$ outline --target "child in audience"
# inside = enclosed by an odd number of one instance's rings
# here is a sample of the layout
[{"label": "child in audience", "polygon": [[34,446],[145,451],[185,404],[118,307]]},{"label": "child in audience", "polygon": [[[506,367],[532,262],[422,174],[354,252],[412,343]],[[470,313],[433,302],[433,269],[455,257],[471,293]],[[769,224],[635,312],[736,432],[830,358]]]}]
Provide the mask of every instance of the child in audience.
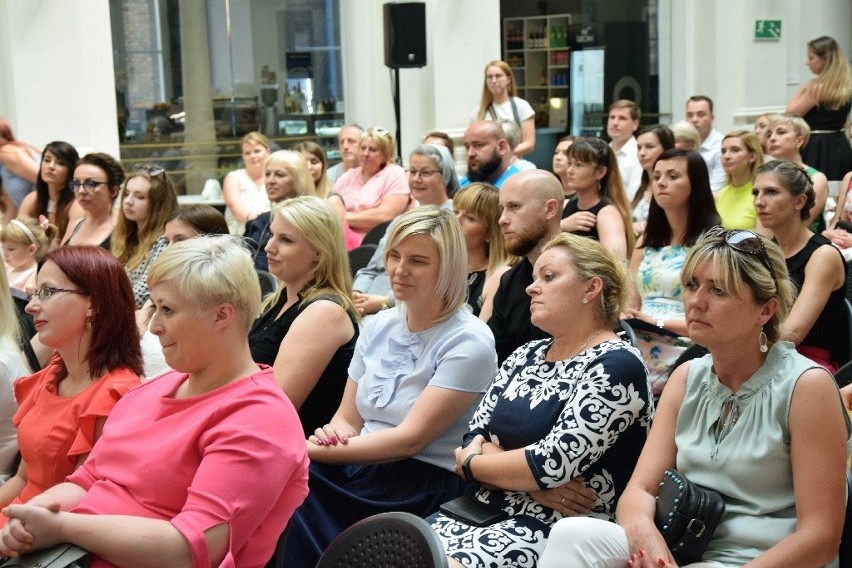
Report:
[{"label": "child in audience", "polygon": [[58,229],[43,216],[39,222],[30,217],[23,216],[9,222],[0,232],[0,240],[2,244],[6,273],[10,288],[25,293],[36,271],[38,261],[47,253],[50,245],[58,234]]}]

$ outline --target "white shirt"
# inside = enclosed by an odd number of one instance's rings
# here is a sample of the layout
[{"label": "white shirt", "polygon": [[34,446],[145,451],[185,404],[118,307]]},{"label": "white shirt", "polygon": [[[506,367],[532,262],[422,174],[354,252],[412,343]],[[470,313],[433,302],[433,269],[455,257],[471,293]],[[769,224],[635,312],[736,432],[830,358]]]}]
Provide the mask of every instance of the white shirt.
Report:
[{"label": "white shirt", "polygon": [[[631,136],[621,149],[615,152],[620,174],[628,203],[632,200],[641,183],[642,169],[638,159],[638,147],[635,137]],[[610,146],[612,149],[612,142]]]},{"label": "white shirt", "polygon": [[714,193],[718,192],[725,184],[725,174],[721,160],[721,144],[724,136],[713,128],[707,138],[703,141],[698,150],[707,165],[710,179],[710,184],[711,188]]}]

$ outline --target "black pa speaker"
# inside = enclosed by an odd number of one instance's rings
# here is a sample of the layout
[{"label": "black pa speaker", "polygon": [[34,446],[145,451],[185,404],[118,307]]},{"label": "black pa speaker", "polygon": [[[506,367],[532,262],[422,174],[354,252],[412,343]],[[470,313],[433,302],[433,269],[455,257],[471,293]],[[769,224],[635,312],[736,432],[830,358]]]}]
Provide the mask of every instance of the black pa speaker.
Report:
[{"label": "black pa speaker", "polygon": [[409,68],[424,67],[426,63],[426,25],[425,2],[393,2],[384,4],[384,17],[385,33],[384,40],[385,66],[392,68]]}]

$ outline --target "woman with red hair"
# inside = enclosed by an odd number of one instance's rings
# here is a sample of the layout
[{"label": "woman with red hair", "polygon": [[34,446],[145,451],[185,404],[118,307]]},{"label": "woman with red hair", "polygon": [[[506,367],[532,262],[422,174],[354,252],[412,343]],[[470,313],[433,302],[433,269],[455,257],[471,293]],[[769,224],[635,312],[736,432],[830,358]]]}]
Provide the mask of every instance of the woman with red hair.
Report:
[{"label": "woman with red hair", "polygon": [[[107,416],[117,400],[140,381],[142,362],[138,331],[135,321],[135,302],[129,279],[123,266],[106,250],[93,246],[60,247],[47,255],[38,270],[35,289],[26,310],[33,318],[40,343],[55,350],[46,367],[37,373],[19,379],[14,386],[19,408],[14,417],[22,459],[16,474],[0,488],[0,509],[13,502],[25,502],[63,480],[82,464],[99,436]],[[0,517],[0,523],[5,523],[6,517]]]}]

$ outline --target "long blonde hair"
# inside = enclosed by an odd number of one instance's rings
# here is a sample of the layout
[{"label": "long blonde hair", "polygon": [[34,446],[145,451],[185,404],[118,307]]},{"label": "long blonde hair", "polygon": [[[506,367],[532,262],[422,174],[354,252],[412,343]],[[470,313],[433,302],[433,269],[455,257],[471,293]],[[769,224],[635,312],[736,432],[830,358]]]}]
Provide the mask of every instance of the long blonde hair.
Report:
[{"label": "long blonde hair", "polygon": [[516,96],[517,92],[516,83],[511,67],[505,61],[499,60],[494,60],[487,64],[484,71],[483,88],[478,115],[478,120],[486,120],[486,114],[493,103],[493,96],[488,88],[487,69],[492,66],[500,68],[503,73],[509,78],[509,83],[507,87],[507,93],[510,98]]},{"label": "long blonde hair", "polygon": [[21,335],[19,323],[5,270],[0,270],[0,339],[8,338],[17,345]]},{"label": "long blonde hair", "polygon": [[[352,299],[352,280],[341,220],[326,200],[314,195],[305,195],[284,200],[272,208],[272,217],[279,215],[299,233],[319,254],[318,263],[311,278],[299,292],[303,304],[321,297],[332,297],[334,301],[340,305],[357,321],[357,310]],[[286,290],[283,286],[264,300],[262,307],[263,313],[274,308]]]},{"label": "long blonde hair", "polygon": [[828,36],[822,36],[811,41],[806,44],[812,53],[824,60],[824,66],[821,72],[809,82],[813,86],[819,85],[819,103],[829,110],[837,110],[849,101],[852,96],[852,72],[849,64],[841,48],[835,40]]}]

